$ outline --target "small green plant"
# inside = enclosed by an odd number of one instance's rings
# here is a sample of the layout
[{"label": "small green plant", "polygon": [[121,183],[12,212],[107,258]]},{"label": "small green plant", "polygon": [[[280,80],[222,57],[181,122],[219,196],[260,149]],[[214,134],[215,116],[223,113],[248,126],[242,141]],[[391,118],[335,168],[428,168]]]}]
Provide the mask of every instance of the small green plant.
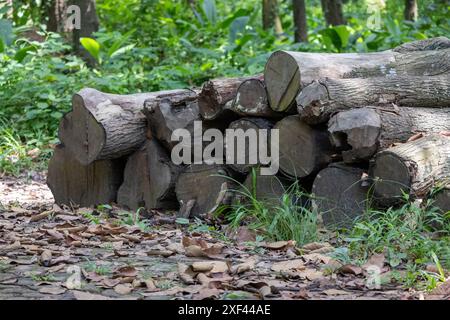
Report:
[{"label": "small green plant", "polygon": [[137,226],[141,230],[146,233],[149,229],[148,222],[141,218],[140,212],[146,208],[139,208],[134,212],[121,210],[118,214],[120,218],[120,223],[126,225],[133,226]]},{"label": "small green plant", "polygon": [[309,209],[303,204],[303,200],[310,197],[302,191],[298,182],[293,183],[286,191],[280,199],[269,199],[259,200],[256,196],[256,181],[257,177],[255,168],[251,172],[253,187],[251,191],[245,186],[235,181],[242,189],[234,191],[241,196],[241,200],[231,205],[221,207],[216,213],[217,215],[224,214],[229,222],[231,227],[236,228],[244,224],[249,228],[256,231],[267,239],[274,240],[295,240],[299,245],[308,243],[317,240],[318,236],[317,229],[317,214]]},{"label": "small green plant", "polygon": [[37,274],[35,273],[30,275],[31,279],[36,282],[52,282],[56,281],[56,278],[51,274],[46,274],[48,275],[42,274]]},{"label": "small green plant", "polygon": [[107,275],[112,273],[112,271],[110,267],[106,265],[100,265],[95,262],[91,261],[88,260],[85,264],[84,262],[83,269],[86,270],[88,272],[94,272],[99,275]]}]

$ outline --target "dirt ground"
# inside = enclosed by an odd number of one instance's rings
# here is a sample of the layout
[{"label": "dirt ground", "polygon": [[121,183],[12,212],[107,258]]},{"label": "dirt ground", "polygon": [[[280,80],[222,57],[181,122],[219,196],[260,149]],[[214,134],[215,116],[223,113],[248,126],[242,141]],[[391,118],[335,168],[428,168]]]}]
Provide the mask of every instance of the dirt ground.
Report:
[{"label": "dirt ground", "polygon": [[[118,218],[123,212],[116,208],[108,208],[101,212],[91,209],[61,208],[53,204],[53,198],[45,183],[45,175],[36,173],[26,178],[0,178],[0,299],[228,299],[428,299],[432,298],[449,299],[449,287],[446,283],[430,295],[405,289],[389,281],[376,281],[388,274],[382,255],[371,257],[371,264],[360,267],[349,265],[344,266],[327,255],[335,249],[329,243],[313,243],[299,248],[291,241],[268,243],[255,242],[252,234],[243,228],[225,237],[217,232],[200,232],[186,226],[171,223],[175,218],[156,212],[152,213],[150,227],[142,228],[142,219],[126,225],[123,218]],[[377,279],[372,272],[374,266],[382,274]]]}]

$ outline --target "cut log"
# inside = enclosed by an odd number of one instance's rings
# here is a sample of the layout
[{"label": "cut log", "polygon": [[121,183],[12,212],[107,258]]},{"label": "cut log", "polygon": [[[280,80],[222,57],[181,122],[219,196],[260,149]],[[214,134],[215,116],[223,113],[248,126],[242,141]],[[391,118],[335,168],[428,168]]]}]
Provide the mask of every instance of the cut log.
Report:
[{"label": "cut log", "polygon": [[331,228],[342,227],[349,227],[356,218],[364,213],[369,203],[369,184],[365,177],[365,173],[362,169],[336,163],[320,171],[314,181],[312,190],[313,196],[312,206],[321,215],[324,225]]},{"label": "cut log", "polygon": [[280,170],[290,176],[300,178],[305,178],[317,172],[328,165],[332,160],[333,151],[326,131],[311,127],[302,121],[298,115],[293,115],[285,118],[277,123],[273,129],[279,129],[279,158]]},{"label": "cut log", "polygon": [[200,118],[199,110],[197,100],[197,92],[190,90],[184,90],[186,91],[172,98],[154,99],[146,100],[143,111],[147,118],[149,127],[150,127],[154,136],[170,151],[177,142],[172,141],[171,138],[172,134],[175,129],[186,129],[193,121],[201,119]]},{"label": "cut log", "polygon": [[[260,144],[264,143],[265,150],[267,150],[267,156],[270,156],[270,131],[273,127],[273,122],[263,118],[241,118],[241,119],[234,121],[230,124],[229,129],[236,130],[243,130],[242,134],[237,135],[237,139],[235,139],[233,135],[234,142],[227,140],[232,136],[226,135],[224,140],[225,146],[225,150],[234,144],[234,158],[229,165],[231,167],[236,171],[242,174],[247,174],[253,166],[261,165],[259,157],[259,148]],[[247,133],[249,137],[255,136],[257,142],[256,144],[248,139],[245,139],[245,145],[240,147],[236,140],[245,135]],[[259,136],[261,130],[267,130],[267,141],[260,141]],[[238,161],[241,156],[243,161]],[[255,153],[251,153],[253,147]]]},{"label": "cut log", "polygon": [[433,205],[443,214],[449,214],[450,212],[450,186],[446,186],[448,187],[445,187],[437,193],[434,199]]},{"label": "cut log", "polygon": [[402,197],[404,193],[415,198],[423,197],[435,183],[450,178],[450,138],[442,135],[431,135],[390,148],[381,152],[376,155],[371,171],[371,176],[375,181],[374,189],[375,195],[386,202],[394,202]]},{"label": "cut log", "polygon": [[57,145],[48,166],[48,172],[47,183],[54,197],[55,201],[58,205],[64,204],[69,206],[74,205],[82,207],[87,207],[100,204],[107,204],[116,201],[117,190],[122,182],[123,172],[123,161],[119,159],[115,160],[106,160],[96,161],[87,166],[81,165],[63,145]]},{"label": "cut log", "polygon": [[59,137],[65,146],[81,164],[86,165],[96,160],[117,158],[131,153],[139,148],[144,142],[146,138],[146,119],[142,111],[145,100],[176,96],[180,94],[185,94],[185,90],[160,91],[160,92],[125,95],[107,94],[94,89],[85,88],[73,96],[71,122],[67,118],[61,122]]},{"label": "cut log", "polygon": [[233,111],[224,109],[230,109],[236,96],[237,90],[243,81],[256,78],[257,79],[262,79],[262,74],[250,77],[232,78],[226,78],[214,79],[206,82],[203,86],[198,98],[199,110],[201,115],[204,120],[213,120],[218,118],[233,117],[237,118]]},{"label": "cut log", "polygon": [[132,210],[136,210],[142,206],[149,210],[154,209],[176,209],[178,206],[175,193],[175,183],[181,168],[172,164],[166,152],[154,138],[146,142],[139,150],[135,152],[129,157],[125,168],[124,177],[124,181],[121,186],[118,193],[118,204],[126,207]]},{"label": "cut log", "polygon": [[[237,91],[236,97],[231,105],[230,110],[242,116],[248,117],[250,116],[272,118],[279,118],[283,117],[283,114],[274,111],[270,108],[267,97],[267,93],[265,84],[263,80],[258,78],[253,79],[249,79],[242,82]],[[224,109],[228,108],[229,104],[226,104]]]},{"label": "cut log", "polygon": [[331,141],[334,147],[342,151],[343,159],[345,163],[351,163],[368,160],[377,152],[385,149],[396,143],[404,143],[413,136],[418,134],[433,133],[438,133],[442,131],[450,131],[450,108],[410,108],[406,107],[394,108],[376,108],[366,107],[339,112],[333,116],[328,123],[328,129]]},{"label": "cut log", "polygon": [[212,213],[222,205],[231,204],[235,188],[235,183],[228,177],[232,177],[232,172],[224,166],[200,164],[187,166],[179,177],[176,184],[176,194],[184,217],[204,217]]},{"label": "cut log", "polygon": [[437,37],[423,40],[419,40],[406,43],[397,47],[392,50],[400,53],[404,52],[419,51],[440,50],[450,48],[450,41],[447,37],[441,36],[442,37]]},{"label": "cut log", "polygon": [[270,106],[273,110],[281,112],[290,109],[301,89],[315,80],[327,77],[336,79],[343,78],[356,78],[381,77],[393,75],[414,76],[432,76],[450,72],[450,48],[432,51],[406,51],[402,52],[388,51],[373,53],[355,53],[337,54],[278,51],[271,55],[265,67],[264,78],[266,83]]},{"label": "cut log", "polygon": [[243,184],[244,190],[242,191],[246,194],[240,197],[244,202],[249,201],[248,196],[252,197],[259,201],[269,202],[276,204],[280,204],[281,199],[290,185],[290,181],[284,178],[273,175],[261,175],[258,169],[256,169],[249,174]]},{"label": "cut log", "polygon": [[450,74],[432,77],[425,76],[423,77],[406,77],[402,76],[390,77],[379,77],[364,79],[324,79],[315,81],[302,90],[297,99],[298,111],[304,121],[310,124],[316,124],[328,121],[330,117],[340,111],[367,106],[392,106],[393,103],[398,106],[413,107],[429,107],[433,108],[444,107],[450,107]]}]

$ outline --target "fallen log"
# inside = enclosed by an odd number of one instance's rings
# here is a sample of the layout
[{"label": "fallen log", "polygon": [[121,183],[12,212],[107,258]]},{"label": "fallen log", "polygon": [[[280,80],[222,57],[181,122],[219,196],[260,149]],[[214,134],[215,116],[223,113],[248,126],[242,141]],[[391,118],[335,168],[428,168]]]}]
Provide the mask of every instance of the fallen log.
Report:
[{"label": "fallen log", "polygon": [[197,100],[197,93],[192,90],[183,90],[185,91],[170,99],[167,98],[146,100],[144,104],[143,113],[146,115],[148,124],[152,131],[153,136],[161,142],[170,151],[177,142],[172,141],[171,138],[173,131],[177,129],[186,129],[191,125],[193,121],[201,119],[200,118],[199,110]]},{"label": "fallen log", "polygon": [[450,211],[450,186],[446,186],[436,194],[434,200],[433,205],[443,214],[448,214]]},{"label": "fallen log", "polygon": [[58,205],[64,204],[70,206],[74,205],[82,207],[87,207],[102,204],[107,204],[116,201],[117,191],[122,181],[123,175],[123,162],[121,159],[96,161],[86,166],[80,164],[64,146],[60,144],[55,147],[53,155],[49,162],[48,169],[47,183],[54,197],[55,201]]},{"label": "fallen log", "polygon": [[390,148],[381,152],[376,155],[370,171],[370,176],[375,180],[374,189],[375,195],[386,203],[394,202],[403,197],[403,193],[415,198],[420,198],[426,195],[436,182],[444,181],[450,177],[450,138],[443,135],[438,135],[434,134]]},{"label": "fallen log", "polygon": [[313,184],[312,191],[313,197],[312,206],[320,215],[325,226],[333,228],[340,227],[350,227],[356,218],[364,213],[368,206],[370,197],[369,192],[369,184],[365,177],[366,175],[363,169],[348,166],[340,163],[335,163],[320,171],[316,177]]},{"label": "fallen log", "polygon": [[237,118],[236,114],[231,110],[238,89],[243,82],[250,79],[262,79],[262,74],[250,77],[230,78],[222,78],[210,80],[205,83],[204,84],[198,98],[199,110],[201,115],[204,120],[212,120],[220,118],[227,118],[225,117]]},{"label": "fallen log", "polygon": [[243,202],[251,202],[253,198],[258,201],[269,202],[269,203],[280,204],[283,196],[289,188],[290,183],[287,179],[273,175],[261,175],[259,169],[255,169],[249,174],[243,183],[243,196],[241,193],[240,197]]},{"label": "fallen log", "polygon": [[330,118],[328,125],[328,129],[332,145],[337,149],[342,151],[343,159],[345,163],[353,163],[368,160],[377,152],[385,149],[391,146],[395,143],[403,143],[417,134],[436,133],[443,131],[450,131],[450,108],[420,108],[398,107],[396,108],[391,106],[391,108],[385,108],[369,107],[353,109],[340,112]]},{"label": "fallen log", "polygon": [[148,141],[137,151],[132,154],[128,159],[125,169],[124,176],[124,180],[118,192],[118,204],[126,207],[132,210],[136,210],[142,206],[149,210],[156,209],[176,209],[178,206],[175,193],[175,183],[181,168],[172,164],[166,152],[155,139]]},{"label": "fallen log", "polygon": [[[236,130],[242,130],[242,133],[232,137],[230,135],[226,135],[224,140],[225,150],[234,144],[234,157],[233,161],[229,161],[229,166],[236,171],[243,174],[247,174],[253,166],[261,165],[259,157],[259,152],[264,150],[259,150],[260,145],[263,144],[266,151],[265,155],[270,156],[270,129],[273,128],[273,122],[263,118],[241,118],[241,119],[234,121],[229,125],[229,129]],[[267,140],[262,142],[259,137],[260,130],[266,130],[267,132],[266,136]],[[239,139],[245,136],[251,137],[254,135],[253,140],[245,139]],[[246,141],[244,145],[239,145],[236,140]],[[235,142],[229,141],[230,136]],[[238,160],[245,160],[243,161],[236,161]]]},{"label": "fallen log", "polygon": [[91,88],[85,88],[73,96],[72,103],[72,112],[70,118],[66,117],[61,123],[59,135],[62,142],[66,147],[81,164],[86,165],[96,160],[119,158],[136,150],[143,144],[146,138],[146,119],[142,109],[146,100],[176,97],[181,94],[185,94],[185,90],[176,90],[126,95],[107,94]]},{"label": "fallen log", "polygon": [[367,106],[389,106],[393,104],[398,106],[413,107],[428,107],[432,108],[443,107],[450,107],[450,74],[440,76],[408,77],[403,76],[389,77],[380,77],[364,79],[323,79],[316,81],[304,88],[297,98],[298,111],[304,121],[310,124],[316,124],[328,121],[330,117],[338,112],[349,109]]},{"label": "fallen log", "polygon": [[231,204],[236,184],[228,177],[232,177],[232,172],[224,166],[218,165],[194,164],[186,167],[180,174],[176,184],[175,190],[180,206],[180,212],[182,216],[186,218],[193,217],[204,217],[212,213],[222,205]]},{"label": "fallen log", "polygon": [[266,83],[270,107],[275,111],[279,112],[288,110],[293,104],[301,89],[315,80],[327,77],[336,79],[343,78],[356,78],[383,77],[396,75],[407,76],[432,76],[450,72],[450,49],[429,51],[406,51],[396,52],[391,50],[377,53],[355,53],[337,54],[278,51],[271,55],[265,67],[264,78]]},{"label": "fallen log", "polygon": [[446,49],[450,48],[450,41],[447,37],[441,36],[442,37],[437,37],[429,39],[421,40],[414,41],[403,44],[393,49],[393,51],[402,53],[403,52],[418,51],[439,50]]},{"label": "fallen log", "polygon": [[317,172],[328,165],[332,160],[333,151],[326,131],[311,127],[302,121],[298,115],[294,115],[287,117],[276,123],[274,129],[279,129],[279,163],[281,171],[291,177],[304,178],[309,176]]}]

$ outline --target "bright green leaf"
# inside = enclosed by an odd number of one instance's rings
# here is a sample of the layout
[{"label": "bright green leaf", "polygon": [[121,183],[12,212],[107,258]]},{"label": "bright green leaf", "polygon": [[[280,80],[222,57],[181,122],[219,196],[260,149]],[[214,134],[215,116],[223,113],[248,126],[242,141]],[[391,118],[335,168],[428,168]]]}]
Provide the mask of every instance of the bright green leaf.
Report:
[{"label": "bright green leaf", "polygon": [[99,55],[100,51],[100,44],[95,40],[91,38],[85,37],[81,37],[80,40],[81,45],[94,57],[96,61],[99,61],[100,57]]}]

